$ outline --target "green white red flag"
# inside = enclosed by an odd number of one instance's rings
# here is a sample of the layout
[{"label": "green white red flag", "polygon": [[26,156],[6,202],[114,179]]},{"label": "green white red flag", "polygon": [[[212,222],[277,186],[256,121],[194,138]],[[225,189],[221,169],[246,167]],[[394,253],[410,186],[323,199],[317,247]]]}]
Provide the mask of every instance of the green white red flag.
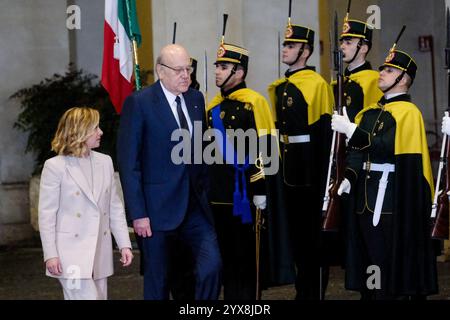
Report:
[{"label": "green white red flag", "polygon": [[[101,82],[103,86],[107,91],[114,106],[117,112],[120,113],[125,98],[133,92],[133,64],[132,41],[133,36],[140,45],[141,37],[137,17],[135,0],[109,0],[105,0],[104,42],[102,73]],[[129,12],[127,12],[126,1],[129,1]]]}]

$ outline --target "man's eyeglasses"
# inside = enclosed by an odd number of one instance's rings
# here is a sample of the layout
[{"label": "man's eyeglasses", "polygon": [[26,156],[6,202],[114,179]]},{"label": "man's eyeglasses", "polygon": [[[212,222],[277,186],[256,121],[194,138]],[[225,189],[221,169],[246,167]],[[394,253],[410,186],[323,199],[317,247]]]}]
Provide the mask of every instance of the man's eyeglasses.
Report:
[{"label": "man's eyeglasses", "polygon": [[183,73],[184,72],[188,72],[186,73],[191,74],[193,71],[194,70],[192,66],[184,67],[185,68],[181,67],[175,68],[162,63],[159,64],[174,71],[176,75],[179,75]]}]

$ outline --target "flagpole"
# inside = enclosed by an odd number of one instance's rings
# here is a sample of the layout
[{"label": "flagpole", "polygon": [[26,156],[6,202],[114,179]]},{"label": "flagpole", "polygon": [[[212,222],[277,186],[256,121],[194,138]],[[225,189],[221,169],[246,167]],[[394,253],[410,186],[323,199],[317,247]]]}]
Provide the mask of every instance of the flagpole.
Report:
[{"label": "flagpole", "polygon": [[127,11],[127,15],[128,25],[132,42],[132,48],[134,59],[134,71],[135,77],[136,91],[138,91],[141,89],[140,68],[138,57],[137,46],[137,42],[134,33],[130,31],[132,31],[131,18],[130,9],[130,5],[129,0],[125,0],[126,7]]}]

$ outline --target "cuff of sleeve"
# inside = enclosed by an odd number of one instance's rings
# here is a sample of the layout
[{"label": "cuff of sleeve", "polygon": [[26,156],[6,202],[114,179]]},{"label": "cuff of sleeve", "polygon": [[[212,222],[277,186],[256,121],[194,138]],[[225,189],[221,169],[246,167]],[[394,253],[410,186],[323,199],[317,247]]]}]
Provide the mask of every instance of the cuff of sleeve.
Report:
[{"label": "cuff of sleeve", "polygon": [[44,259],[43,257],[44,263],[48,260],[53,258],[57,258],[59,257],[55,249],[55,252],[53,252],[49,254],[44,254]]},{"label": "cuff of sleeve", "polygon": [[370,146],[370,137],[369,133],[362,129],[356,126],[353,130],[351,137],[349,137],[348,145],[353,149],[360,150]]},{"label": "cuff of sleeve", "polygon": [[358,175],[354,169],[347,167],[345,171],[344,177],[349,180],[350,184],[353,186],[356,181],[358,177]]},{"label": "cuff of sleeve", "polygon": [[[121,250],[125,248],[130,248],[128,249],[132,250],[132,245],[130,239],[129,241],[129,237],[127,234],[128,239],[123,239],[119,240],[119,241],[115,240],[118,242],[120,241],[121,242],[117,244],[120,249]],[[127,231],[128,233],[128,230]]]},{"label": "cuff of sleeve", "polygon": [[347,139],[350,140],[354,133],[357,127],[358,126],[354,123],[352,123],[349,125],[349,129],[347,133]]}]

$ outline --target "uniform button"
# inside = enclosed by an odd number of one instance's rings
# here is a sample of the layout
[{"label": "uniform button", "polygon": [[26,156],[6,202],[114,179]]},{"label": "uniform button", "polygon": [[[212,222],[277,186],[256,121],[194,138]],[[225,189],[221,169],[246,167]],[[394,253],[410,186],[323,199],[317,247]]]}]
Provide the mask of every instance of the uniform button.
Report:
[{"label": "uniform button", "polygon": [[344,96],[347,96],[347,93],[344,92]]},{"label": "uniform button", "polygon": [[209,126],[207,127],[210,129],[213,127]]},{"label": "uniform button", "polygon": [[376,133],[373,133],[373,136],[376,136]]},{"label": "uniform button", "polygon": [[78,191],[74,194],[77,196],[81,195],[80,194],[80,192]]},{"label": "uniform button", "polygon": [[287,122],[283,121],[283,124],[286,125],[286,123]]},{"label": "uniform button", "polygon": [[105,217],[107,214],[105,211],[104,213]]},{"label": "uniform button", "polygon": [[209,117],[209,120],[212,120],[212,117]]},{"label": "uniform button", "polygon": [[284,91],[283,96],[287,96],[287,93],[285,92]]},{"label": "uniform button", "polygon": [[240,110],[240,109],[239,105],[237,108],[236,106],[236,110]]},{"label": "uniform button", "polygon": [[76,234],[73,236],[77,237],[80,235]]},{"label": "uniform button", "polygon": [[109,191],[108,187],[105,192],[108,193]]},{"label": "uniform button", "polygon": [[286,153],[289,151],[286,149],[283,151]]},{"label": "uniform button", "polygon": [[231,125],[228,125],[228,128],[231,129],[232,128]]},{"label": "uniform button", "polygon": [[82,214],[78,213],[75,215],[79,218],[82,216],[80,215]]},{"label": "uniform button", "polygon": [[231,119],[234,120],[235,120],[235,116],[231,116]]},{"label": "uniform button", "polygon": [[282,106],[282,110],[285,110],[287,108],[283,107]]},{"label": "uniform button", "polygon": [[107,235],[107,231],[104,231],[104,235]]}]

